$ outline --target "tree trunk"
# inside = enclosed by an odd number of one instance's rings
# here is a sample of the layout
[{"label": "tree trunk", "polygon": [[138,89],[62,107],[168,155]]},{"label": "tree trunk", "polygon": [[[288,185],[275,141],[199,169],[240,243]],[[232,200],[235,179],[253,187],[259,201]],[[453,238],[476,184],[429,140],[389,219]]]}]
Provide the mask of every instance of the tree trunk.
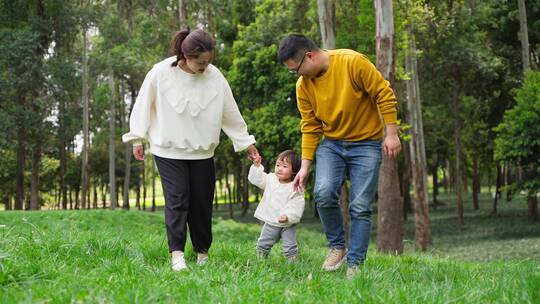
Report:
[{"label": "tree trunk", "polygon": [[155,212],[156,208],[155,197],[155,192],[156,174],[156,169],[155,162],[153,158],[151,158],[152,162],[152,206],[151,211],[154,212]]},{"label": "tree trunk", "polygon": [[41,206],[40,198],[39,193],[39,175],[41,159],[41,141],[37,139],[32,150],[32,168],[31,187],[30,210],[39,210]]},{"label": "tree trunk", "polygon": [[67,208],[67,188],[65,180],[66,169],[67,165],[66,152],[66,144],[65,140],[61,140],[60,149],[60,192],[62,209],[66,210]]},{"label": "tree trunk", "polygon": [[93,207],[94,209],[98,209],[98,192],[97,190],[98,186],[96,182],[96,180],[94,177],[93,190]]},{"label": "tree trunk", "polygon": [[480,182],[480,175],[478,171],[478,166],[479,162],[478,159],[478,155],[473,155],[473,173],[472,186],[473,206],[474,210],[479,210],[479,204]]},{"label": "tree trunk", "polygon": [[320,28],[323,48],[326,49],[335,49],[336,45],[336,33],[335,29],[336,25],[335,6],[335,0],[317,0],[319,21]]},{"label": "tree trunk", "polygon": [[[394,254],[401,254],[403,251],[403,203],[399,187],[399,182],[397,166],[397,160],[393,160],[383,156],[380,172],[378,190],[378,213],[377,250],[380,252],[386,252]],[[392,0],[374,0],[376,20],[376,39],[377,67],[384,77],[393,84],[395,78],[393,37],[394,33],[393,24]]]},{"label": "tree trunk", "polygon": [[5,195],[4,199],[5,207],[5,211],[7,211],[11,210],[11,197],[7,195]]},{"label": "tree trunk", "polygon": [[216,182],[216,188],[214,200],[214,209],[218,210],[219,199],[220,197],[224,197],[223,194],[222,182],[221,179],[217,179]]},{"label": "tree trunk", "polygon": [[179,23],[179,27],[180,29],[184,29],[187,28],[188,24],[187,23],[187,14],[184,1],[182,0],[178,0],[178,5]]},{"label": "tree trunk", "polygon": [[106,195],[107,191],[106,187],[107,188],[105,183],[104,183],[101,188],[102,190],[101,194],[102,202],[102,208],[105,209],[106,207]]},{"label": "tree trunk", "polygon": [[[130,210],[129,199],[130,184],[131,172],[131,166],[132,144],[129,142],[124,145],[124,158],[125,164],[124,173],[123,196],[123,209]],[[125,102],[122,102],[121,103],[121,113],[122,131],[126,132],[128,131],[129,113],[126,112],[125,107]],[[124,100],[124,85],[121,85],[121,90],[120,95],[122,101]],[[134,93],[132,89],[131,100],[132,104],[134,99],[133,95]],[[130,113],[132,107],[130,105]]]},{"label": "tree trunk", "polygon": [[242,194],[242,210],[241,217],[244,217],[249,209],[249,188],[248,186],[249,182],[247,176],[248,178],[247,166],[242,164],[242,175],[243,186],[241,190]]},{"label": "tree trunk", "polygon": [[142,204],[142,208],[145,212],[146,208],[146,199],[147,195],[146,182],[146,162],[144,159],[142,162],[142,183],[143,193]]},{"label": "tree trunk", "polygon": [[461,160],[461,135],[462,123],[461,119],[459,115],[459,94],[457,88],[453,94],[453,102],[455,113],[455,144],[455,187],[457,203],[458,217],[458,226],[461,230],[464,224],[463,213],[464,212],[463,207],[462,179]]},{"label": "tree trunk", "polygon": [[[241,180],[241,178],[239,173],[235,173],[233,176],[233,186],[234,192],[233,190],[234,196],[234,202],[237,203],[242,201],[241,184],[240,178]],[[235,172],[241,172],[241,170],[239,170]]]},{"label": "tree trunk", "polygon": [[137,187],[136,192],[136,206],[137,210],[141,210],[140,200],[141,196],[141,194],[140,187]]},{"label": "tree trunk", "polygon": [[492,171],[491,166],[488,171],[488,193],[492,194],[491,193],[492,189]]},{"label": "tree trunk", "polygon": [[407,221],[408,215],[412,213],[413,209],[410,192],[411,178],[411,162],[409,149],[409,145],[403,145],[402,150],[403,156],[403,162],[401,178],[401,186],[400,190],[402,194],[403,198],[403,213],[404,221]]},{"label": "tree trunk", "polygon": [[496,215],[497,213],[497,209],[498,199],[500,196],[500,191],[503,177],[502,176],[502,167],[500,163],[498,163],[497,166],[497,175],[496,180],[495,193],[493,197],[493,204],[492,208],[491,215]]},{"label": "tree trunk", "polygon": [[519,13],[520,27],[520,36],[522,56],[522,64],[524,73],[530,69],[529,43],[528,36],[528,31],[526,11],[525,0],[518,0]]},{"label": "tree trunk", "polygon": [[379,198],[378,202],[377,247],[377,252],[384,252],[394,254],[401,254],[403,251],[403,238],[404,234],[403,221],[403,212],[402,199],[399,192],[399,187],[395,187],[400,183],[397,174],[397,162],[389,160],[387,156],[383,155],[383,160],[381,165],[378,190],[378,194]]},{"label": "tree trunk", "polygon": [[79,198],[80,188],[76,188],[75,191],[75,208],[77,211],[80,207],[80,202]]},{"label": "tree trunk", "polygon": [[506,189],[506,201],[511,203],[512,199],[512,188],[511,186],[514,181],[514,177],[512,173],[513,169],[510,163],[505,164],[504,176]]},{"label": "tree trunk", "polygon": [[537,197],[535,193],[531,194],[533,195],[528,195],[527,201],[528,203],[528,216],[531,221],[538,221],[539,216],[538,213],[538,206]]},{"label": "tree trunk", "polygon": [[70,188],[68,191],[69,196],[68,194],[69,202],[69,209],[72,210],[73,210],[73,202],[72,191]]},{"label": "tree trunk", "polygon": [[89,138],[89,108],[88,85],[88,69],[87,46],[87,31],[85,26],[83,26],[83,38],[82,71],[82,92],[81,99],[83,107],[83,145],[81,157],[82,159],[81,182],[82,192],[82,209],[85,209],[86,205],[86,196],[89,189],[88,180],[88,160]]},{"label": "tree trunk", "polygon": [[[17,153],[16,176],[16,194],[14,206],[14,210],[23,210],[24,195],[25,194],[24,185],[25,157],[25,147],[26,131],[24,123],[19,123],[17,126]],[[20,100],[21,107],[24,109],[25,105],[24,97],[21,97]],[[20,121],[22,122],[22,118]]]},{"label": "tree trunk", "polygon": [[415,236],[417,249],[425,251],[432,242],[431,229],[429,217],[426,162],[421,105],[421,100],[419,88],[416,54],[416,44],[414,36],[414,24],[411,24],[409,30],[409,50],[405,58],[406,70],[411,79],[407,83],[407,95],[408,121],[411,126],[411,139],[409,143],[414,191],[415,210]]},{"label": "tree trunk", "polygon": [[439,189],[438,176],[438,166],[439,168],[438,161],[438,156],[436,153],[434,160],[433,170],[432,174],[433,190],[433,209],[436,210],[438,203],[437,198]]},{"label": "tree trunk", "polygon": [[109,180],[110,202],[110,207],[113,211],[117,206],[116,182],[115,167],[115,135],[116,131],[115,129],[116,107],[116,93],[115,95],[116,90],[113,75],[112,72],[109,79],[109,83],[111,92],[109,127]]},{"label": "tree trunk", "polygon": [[448,166],[448,161],[446,158],[443,163],[444,165],[443,169],[442,167],[443,177],[443,186],[445,193],[447,193],[449,192],[449,188],[448,173],[447,174]]},{"label": "tree trunk", "polygon": [[87,204],[86,209],[91,209],[91,191],[90,191],[92,184],[91,185],[91,181],[89,178],[88,183],[87,200]]},{"label": "tree trunk", "polygon": [[229,177],[228,170],[226,170],[225,175],[225,180],[227,192],[228,201],[229,209],[229,215],[231,219],[233,218],[234,214],[232,203],[232,194],[231,187],[229,181]]}]

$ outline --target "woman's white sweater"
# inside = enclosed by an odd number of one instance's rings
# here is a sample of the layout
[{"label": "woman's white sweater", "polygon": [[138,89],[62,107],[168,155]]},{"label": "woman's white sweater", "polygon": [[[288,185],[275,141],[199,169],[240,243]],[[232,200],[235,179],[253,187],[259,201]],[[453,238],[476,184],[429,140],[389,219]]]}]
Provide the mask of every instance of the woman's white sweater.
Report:
[{"label": "woman's white sweater", "polygon": [[241,115],[227,81],[218,69],[214,65],[209,65],[204,73],[196,74],[187,73],[177,66],[171,66],[177,57],[170,57],[156,64],[147,74],[141,87],[130,117],[130,131],[122,136],[122,140],[126,142],[133,141],[137,144],[144,139],[149,142],[151,153],[160,157],[176,159],[206,159],[212,157],[218,144],[221,130],[231,139],[236,152],[244,150],[255,142],[254,136],[248,134],[247,126]]},{"label": "woman's white sweater", "polygon": [[[304,192],[298,191],[293,193],[292,182],[283,184],[279,182],[278,177],[273,173],[266,174],[262,165],[257,166],[253,165],[249,169],[248,180],[254,185],[264,190],[262,198],[255,212],[254,216],[258,219],[274,226],[283,227],[288,227],[299,222],[302,216],[305,206]],[[288,221],[284,223],[279,223],[278,218],[281,215],[287,215]]]}]

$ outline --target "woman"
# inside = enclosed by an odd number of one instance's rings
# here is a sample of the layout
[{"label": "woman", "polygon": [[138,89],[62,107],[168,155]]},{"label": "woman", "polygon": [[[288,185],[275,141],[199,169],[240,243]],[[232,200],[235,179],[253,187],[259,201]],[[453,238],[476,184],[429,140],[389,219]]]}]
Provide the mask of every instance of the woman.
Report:
[{"label": "woman", "polygon": [[133,141],[133,153],[136,159],[144,160],[143,138],[148,141],[160,174],[165,198],[165,218],[169,250],[172,255],[172,269],[176,271],[187,270],[184,254],[187,226],[188,226],[194,250],[197,254],[197,265],[204,265],[208,260],[208,252],[212,242],[211,221],[215,182],[214,151],[218,144],[221,129],[231,139],[236,152],[246,150],[251,161],[259,156],[254,137],[248,134],[246,125],[240,113],[227,81],[218,69],[210,63],[214,58],[215,42],[207,32],[199,29],[193,31],[185,30],[177,32],[173,37],[172,46],[175,55],[156,64],[146,75],[130,117],[130,132],[123,135],[123,142]]}]

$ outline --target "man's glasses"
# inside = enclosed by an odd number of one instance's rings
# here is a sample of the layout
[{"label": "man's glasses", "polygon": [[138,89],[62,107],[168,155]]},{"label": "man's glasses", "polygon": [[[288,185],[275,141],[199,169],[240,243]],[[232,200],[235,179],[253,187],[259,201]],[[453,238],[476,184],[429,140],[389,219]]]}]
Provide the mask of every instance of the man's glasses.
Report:
[{"label": "man's glasses", "polygon": [[306,51],[303,56],[301,60],[299,65],[298,66],[295,70],[289,70],[289,72],[295,74],[299,74],[299,71],[306,57],[307,53]]}]

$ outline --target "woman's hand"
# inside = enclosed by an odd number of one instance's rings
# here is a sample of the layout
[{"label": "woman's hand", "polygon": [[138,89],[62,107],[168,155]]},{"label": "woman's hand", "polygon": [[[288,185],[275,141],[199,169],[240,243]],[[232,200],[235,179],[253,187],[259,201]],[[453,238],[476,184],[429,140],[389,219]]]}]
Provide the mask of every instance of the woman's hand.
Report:
[{"label": "woman's hand", "polygon": [[286,223],[288,221],[288,217],[285,215],[280,215],[278,218],[279,223]]},{"label": "woman's hand", "polygon": [[136,159],[142,161],[144,160],[144,145],[134,145],[133,148],[133,154],[135,158]]}]

